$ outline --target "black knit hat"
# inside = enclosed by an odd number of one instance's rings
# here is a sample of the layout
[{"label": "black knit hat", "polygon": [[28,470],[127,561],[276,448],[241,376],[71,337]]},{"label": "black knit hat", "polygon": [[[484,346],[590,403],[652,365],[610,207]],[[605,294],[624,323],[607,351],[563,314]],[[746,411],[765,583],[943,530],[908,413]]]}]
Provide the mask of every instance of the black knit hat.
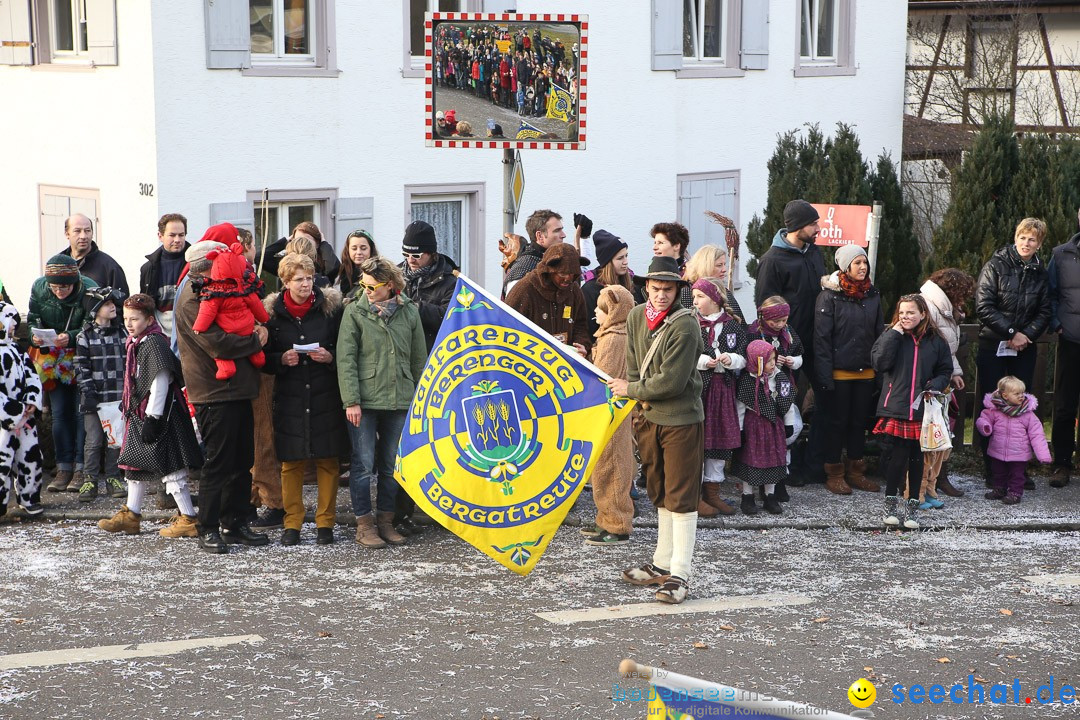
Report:
[{"label": "black knit hat", "polygon": [[426,253],[435,254],[438,250],[436,235],[433,227],[426,222],[418,220],[407,225],[402,243],[402,251],[406,253]]},{"label": "black knit hat", "polygon": [[629,246],[618,237],[603,229],[598,229],[593,236],[593,239],[596,250],[597,268],[600,268],[608,264],[622,249],[626,249]]},{"label": "black knit hat", "polygon": [[784,227],[787,232],[795,232],[819,219],[819,214],[808,201],[797,199],[787,203],[783,211]]}]

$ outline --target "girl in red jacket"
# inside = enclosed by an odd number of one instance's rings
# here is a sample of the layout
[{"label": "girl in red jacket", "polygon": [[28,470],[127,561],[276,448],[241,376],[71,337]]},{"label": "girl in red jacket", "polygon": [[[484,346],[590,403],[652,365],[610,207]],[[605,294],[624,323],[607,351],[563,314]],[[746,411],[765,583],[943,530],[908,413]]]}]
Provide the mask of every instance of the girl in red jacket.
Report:
[{"label": "girl in red jacket", "polygon": [[1037,402],[1033,396],[1025,393],[1025,384],[1015,376],[1005,376],[998,382],[996,392],[985,394],[983,411],[976,421],[976,427],[982,435],[989,438],[988,454],[990,461],[993,489],[984,496],[991,500],[999,500],[1008,505],[1018,504],[1022,498],[1025,480],[1024,472],[1029,460],[1034,456],[1042,463],[1050,464],[1052,460],[1041,422],[1035,414]]}]

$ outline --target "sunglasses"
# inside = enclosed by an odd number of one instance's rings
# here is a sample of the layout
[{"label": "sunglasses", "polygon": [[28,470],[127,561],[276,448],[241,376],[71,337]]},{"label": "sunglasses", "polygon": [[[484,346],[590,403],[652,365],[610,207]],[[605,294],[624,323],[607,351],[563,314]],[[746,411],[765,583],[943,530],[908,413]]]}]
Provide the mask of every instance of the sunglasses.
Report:
[{"label": "sunglasses", "polygon": [[374,285],[369,285],[365,283],[361,282],[357,284],[364,290],[368,292],[373,292],[379,288],[387,285],[389,281],[385,281]]},{"label": "sunglasses", "polygon": [[422,257],[423,253],[415,253],[403,252],[402,254],[404,258],[418,260]]}]

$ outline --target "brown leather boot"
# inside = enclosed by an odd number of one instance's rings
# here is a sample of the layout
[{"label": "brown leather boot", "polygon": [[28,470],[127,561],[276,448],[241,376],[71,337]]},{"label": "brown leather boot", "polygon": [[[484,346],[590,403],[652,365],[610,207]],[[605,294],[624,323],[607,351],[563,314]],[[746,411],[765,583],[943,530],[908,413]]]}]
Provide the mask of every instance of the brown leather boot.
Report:
[{"label": "brown leather boot", "polygon": [[720,514],[718,509],[705,502],[704,497],[700,497],[698,502],[697,511],[699,518],[711,518],[716,517]]},{"label": "brown leather boot", "polygon": [[377,512],[376,517],[378,533],[381,538],[391,545],[404,545],[407,539],[397,531],[393,525],[394,511]]},{"label": "brown leather boot", "polygon": [[736,511],[734,507],[724,501],[720,496],[720,483],[708,482],[702,484],[702,498],[704,502],[718,510],[721,515],[734,515]]},{"label": "brown leather boot", "polygon": [[826,487],[830,492],[840,495],[849,495],[853,492],[844,479],[844,463],[825,463],[824,467],[827,478],[826,483]]},{"label": "brown leather boot", "polygon": [[880,485],[867,479],[865,475],[865,468],[866,464],[865,459],[861,459],[853,460],[849,459],[845,461],[845,482],[852,488],[863,491],[876,493],[880,491]]},{"label": "brown leather boot", "polygon": [[385,548],[386,544],[380,536],[375,527],[375,519],[371,512],[356,518],[357,525],[356,536],[357,543],[367,548]]},{"label": "brown leather boot", "polygon": [[948,460],[942,463],[937,482],[937,490],[950,497],[963,497],[966,492],[952,485],[948,477]]}]

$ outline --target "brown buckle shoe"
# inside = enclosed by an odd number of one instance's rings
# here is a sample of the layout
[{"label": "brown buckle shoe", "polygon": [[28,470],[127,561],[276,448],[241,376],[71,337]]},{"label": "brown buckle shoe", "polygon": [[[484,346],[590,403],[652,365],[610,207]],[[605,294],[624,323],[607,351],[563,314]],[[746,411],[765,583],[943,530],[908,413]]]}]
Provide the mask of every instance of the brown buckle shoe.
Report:
[{"label": "brown buckle shoe", "polygon": [[710,482],[702,483],[702,498],[706,503],[719,511],[719,514],[729,516],[735,514],[736,509],[724,501],[720,496],[720,483]]},{"label": "brown buckle shoe", "polygon": [[705,502],[703,498],[699,498],[697,509],[698,516],[701,518],[713,518],[719,516],[719,510],[711,505]]},{"label": "brown buckle shoe", "polygon": [[670,572],[657,567],[651,563],[647,563],[641,566],[629,568],[622,571],[621,576],[622,580],[628,583],[639,586],[662,585],[671,577]]},{"label": "brown buckle shoe", "polygon": [[376,513],[376,522],[379,536],[388,544],[398,546],[406,544],[406,538],[396,530],[393,524],[394,511],[387,511]]},{"label": "brown buckle shoe", "polygon": [[380,537],[375,525],[375,519],[371,512],[356,518],[357,525],[356,536],[356,542],[366,548],[374,549],[386,547],[386,542]]}]

